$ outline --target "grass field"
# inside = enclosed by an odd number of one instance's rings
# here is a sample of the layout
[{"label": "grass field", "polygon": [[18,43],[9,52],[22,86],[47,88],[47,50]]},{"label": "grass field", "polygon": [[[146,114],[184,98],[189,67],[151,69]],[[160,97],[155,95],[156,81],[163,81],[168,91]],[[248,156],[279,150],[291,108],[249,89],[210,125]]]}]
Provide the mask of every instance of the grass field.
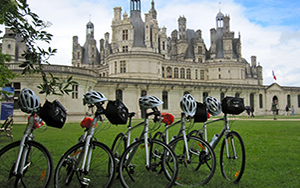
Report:
[{"label": "grass field", "polygon": [[[241,180],[238,184],[233,184],[228,182],[222,177],[219,166],[220,148],[220,142],[215,150],[217,161],[217,168],[214,176],[211,180],[205,187],[284,187],[300,187],[299,176],[300,178],[300,116],[290,117],[278,116],[278,121],[270,120],[273,116],[260,116],[250,119],[244,117],[238,116],[238,119],[230,121],[231,129],[237,131],[243,138],[246,149],[246,166],[244,174]],[[52,155],[55,167],[63,153],[72,146],[77,143],[78,138],[84,132],[78,123],[68,123],[61,129],[56,129],[48,126],[46,130],[39,129],[34,132],[35,140],[45,145]],[[113,126],[106,125],[105,129],[96,133],[96,138],[110,147],[115,136],[120,132],[125,132],[126,125]],[[20,140],[26,125],[19,124],[15,124],[13,129],[14,141]],[[208,129],[209,139],[214,134],[220,132],[223,126],[221,122],[208,125]],[[2,136],[0,139],[0,148],[11,142],[8,139]],[[201,124],[196,124],[192,129],[201,128]],[[113,187],[120,187],[119,182],[114,182]],[[179,131],[175,127],[174,132]],[[293,121],[297,118],[299,121]],[[135,134],[139,133],[138,129]]]}]

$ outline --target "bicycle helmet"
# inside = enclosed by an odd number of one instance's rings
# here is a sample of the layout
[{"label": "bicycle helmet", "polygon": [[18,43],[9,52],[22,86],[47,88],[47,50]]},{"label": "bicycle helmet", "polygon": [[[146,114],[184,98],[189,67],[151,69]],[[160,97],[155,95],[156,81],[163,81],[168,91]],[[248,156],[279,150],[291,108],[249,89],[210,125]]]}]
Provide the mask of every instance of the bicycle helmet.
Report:
[{"label": "bicycle helmet", "polygon": [[97,91],[91,91],[84,94],[83,102],[83,105],[88,104],[94,104],[100,102],[107,101],[108,99],[101,93]]},{"label": "bicycle helmet", "polygon": [[139,98],[139,103],[140,107],[146,109],[153,108],[159,105],[163,104],[163,101],[162,101],[158,98],[156,96],[150,95],[148,96],[144,96]]},{"label": "bicycle helmet", "polygon": [[208,111],[211,115],[215,116],[220,114],[222,110],[221,104],[216,98],[212,97],[208,97],[205,99],[205,103],[207,107]]},{"label": "bicycle helmet", "polygon": [[180,107],[181,109],[186,115],[193,116],[195,115],[197,106],[197,103],[192,95],[188,94],[187,94],[183,96],[180,102]]},{"label": "bicycle helmet", "polygon": [[18,103],[20,107],[21,110],[26,113],[34,113],[38,111],[40,107],[40,100],[38,96],[30,89],[24,88],[20,93],[18,99]]}]

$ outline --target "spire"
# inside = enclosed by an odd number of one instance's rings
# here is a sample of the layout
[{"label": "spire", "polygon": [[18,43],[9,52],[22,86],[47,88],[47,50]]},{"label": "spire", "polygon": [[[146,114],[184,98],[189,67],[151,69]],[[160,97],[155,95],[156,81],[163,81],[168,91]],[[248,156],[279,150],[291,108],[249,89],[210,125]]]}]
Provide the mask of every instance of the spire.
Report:
[{"label": "spire", "polygon": [[151,6],[152,4],[151,10],[149,11],[150,15],[151,13],[152,19],[157,19],[157,11],[155,9],[155,5],[154,0],[152,0]]}]

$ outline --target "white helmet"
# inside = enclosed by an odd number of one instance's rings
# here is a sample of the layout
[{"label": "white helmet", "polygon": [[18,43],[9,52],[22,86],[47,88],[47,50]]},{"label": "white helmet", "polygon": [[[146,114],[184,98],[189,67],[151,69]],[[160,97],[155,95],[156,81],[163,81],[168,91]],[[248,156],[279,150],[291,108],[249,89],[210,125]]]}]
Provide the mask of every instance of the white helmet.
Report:
[{"label": "white helmet", "polygon": [[208,97],[205,99],[205,103],[207,107],[208,111],[211,115],[215,116],[220,114],[222,110],[221,104],[216,98],[212,97]]},{"label": "white helmet", "polygon": [[139,103],[140,107],[146,109],[153,108],[159,105],[163,104],[163,101],[162,101],[158,98],[156,96],[150,95],[148,96],[144,96],[139,98]]},{"label": "white helmet", "polygon": [[18,99],[18,103],[20,107],[21,110],[26,113],[34,113],[38,111],[40,107],[40,100],[36,94],[31,90],[26,88],[24,88],[20,93]]},{"label": "white helmet", "polygon": [[180,102],[180,107],[181,109],[186,115],[193,116],[195,115],[197,106],[197,103],[192,95],[188,94],[187,94],[183,96]]},{"label": "white helmet", "polygon": [[94,104],[100,102],[107,101],[108,99],[101,93],[97,91],[92,91],[88,92],[84,94],[83,102],[84,106],[86,104]]}]

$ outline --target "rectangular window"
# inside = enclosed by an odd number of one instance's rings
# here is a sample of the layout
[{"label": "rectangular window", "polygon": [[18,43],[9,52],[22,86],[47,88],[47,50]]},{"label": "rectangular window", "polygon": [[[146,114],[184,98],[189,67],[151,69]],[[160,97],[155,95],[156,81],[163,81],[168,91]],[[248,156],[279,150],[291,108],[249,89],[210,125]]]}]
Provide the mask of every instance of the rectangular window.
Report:
[{"label": "rectangular window", "polygon": [[198,46],[198,54],[202,54],[202,46]]},{"label": "rectangular window", "polygon": [[126,61],[120,61],[120,73],[126,73]]},{"label": "rectangular window", "polygon": [[72,99],[78,99],[78,85],[72,85]]},{"label": "rectangular window", "polygon": [[200,80],[204,80],[204,70],[200,70]]},{"label": "rectangular window", "polygon": [[187,79],[191,79],[191,70],[189,69],[187,69],[186,76],[187,74]]},{"label": "rectangular window", "polygon": [[165,42],[163,40],[162,45],[162,49],[165,50]]},{"label": "rectangular window", "polygon": [[174,78],[178,78],[178,68],[174,68]]},{"label": "rectangular window", "polygon": [[123,30],[123,41],[127,41],[128,39],[128,30]]},{"label": "rectangular window", "polygon": [[114,62],[115,74],[117,74],[117,62],[116,61]]},{"label": "rectangular window", "polygon": [[196,68],[195,73],[195,79],[198,79],[198,70]]},{"label": "rectangular window", "polygon": [[128,46],[123,46],[123,52],[128,52]]}]

